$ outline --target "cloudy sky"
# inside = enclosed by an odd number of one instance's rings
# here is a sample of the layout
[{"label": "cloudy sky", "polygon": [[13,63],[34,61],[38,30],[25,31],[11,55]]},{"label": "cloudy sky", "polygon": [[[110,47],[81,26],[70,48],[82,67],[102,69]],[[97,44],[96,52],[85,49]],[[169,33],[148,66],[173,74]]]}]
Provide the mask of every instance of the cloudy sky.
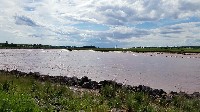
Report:
[{"label": "cloudy sky", "polygon": [[116,45],[120,47],[147,46],[170,46],[193,45],[200,45],[200,0],[0,0],[0,43],[7,41],[15,43],[22,43],[31,44],[35,43],[39,44],[62,45],[78,46],[93,45],[100,47],[113,47]]}]

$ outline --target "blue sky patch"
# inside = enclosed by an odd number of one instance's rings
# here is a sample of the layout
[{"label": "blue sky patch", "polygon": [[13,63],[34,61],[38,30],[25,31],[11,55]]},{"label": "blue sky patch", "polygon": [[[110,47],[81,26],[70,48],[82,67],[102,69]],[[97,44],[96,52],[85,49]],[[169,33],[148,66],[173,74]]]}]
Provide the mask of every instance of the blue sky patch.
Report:
[{"label": "blue sky patch", "polygon": [[80,29],[81,30],[85,30],[98,31],[104,31],[109,30],[109,27],[101,24],[90,23],[88,22],[85,22],[81,23],[78,24],[72,25],[73,26],[76,28]]},{"label": "blue sky patch", "polygon": [[145,22],[144,22],[140,24],[135,25],[136,28],[143,29],[154,29],[156,28],[168,26],[178,24],[185,23],[196,22],[200,22],[200,18],[194,17],[189,17],[191,18],[183,19],[160,19],[159,21]]}]

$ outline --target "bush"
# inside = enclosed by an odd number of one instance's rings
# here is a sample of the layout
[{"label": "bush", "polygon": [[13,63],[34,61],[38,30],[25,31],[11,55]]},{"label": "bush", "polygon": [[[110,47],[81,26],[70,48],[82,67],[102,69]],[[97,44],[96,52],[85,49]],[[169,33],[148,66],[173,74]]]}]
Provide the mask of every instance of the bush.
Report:
[{"label": "bush", "polygon": [[23,94],[16,93],[14,94],[9,94],[5,92],[1,92],[0,95],[0,111],[2,112],[9,111],[28,112],[32,112],[39,111],[39,107],[36,104],[34,100],[34,98],[33,100],[30,96]]},{"label": "bush", "polygon": [[113,86],[111,85],[106,85],[100,89],[100,94],[107,98],[112,98],[116,96],[117,89]]},{"label": "bush", "polygon": [[6,80],[3,84],[2,89],[3,91],[8,92],[10,87],[10,83]]}]

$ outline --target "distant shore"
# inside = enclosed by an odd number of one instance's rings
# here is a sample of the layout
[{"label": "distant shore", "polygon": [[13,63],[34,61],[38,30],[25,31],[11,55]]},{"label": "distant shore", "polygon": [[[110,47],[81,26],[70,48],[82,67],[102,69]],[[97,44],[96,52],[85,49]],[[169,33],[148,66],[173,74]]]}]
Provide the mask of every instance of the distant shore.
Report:
[{"label": "distant shore", "polygon": [[29,48],[24,47],[20,48],[16,47],[0,47],[0,49],[66,49],[70,51],[77,50],[92,50],[102,52],[118,51],[125,52],[131,52],[144,53],[148,53],[148,52],[152,53],[156,52],[161,53],[170,53],[181,54],[185,55],[190,54],[196,54],[194,53],[199,54],[200,52],[200,48],[187,48],[171,47],[166,47],[150,48],[152,47],[146,48],[125,48],[127,49],[121,48],[62,48],[58,47],[52,48],[31,48],[27,47]]},{"label": "distant shore", "polygon": [[174,47],[146,47],[142,48],[129,48],[125,49],[121,48],[100,48],[94,49],[92,50],[105,52],[114,51],[118,51],[126,52],[128,51],[133,52],[144,53],[149,52],[153,52],[168,53],[175,53],[179,54],[194,53],[200,53],[200,48],[196,49],[192,48],[188,48]]},{"label": "distant shore", "polygon": [[54,46],[50,45],[34,44],[15,44],[13,43],[9,44],[7,40],[6,43],[0,43],[0,49],[68,49],[69,51],[76,50],[91,50],[105,52],[113,51],[117,51],[128,52],[126,51],[135,52],[143,52],[141,53],[149,52],[153,52],[170,53],[184,54],[189,53],[200,53],[200,46],[184,46],[164,47],[141,47],[123,48],[101,48],[94,46],[84,46],[80,47],[74,46]]}]

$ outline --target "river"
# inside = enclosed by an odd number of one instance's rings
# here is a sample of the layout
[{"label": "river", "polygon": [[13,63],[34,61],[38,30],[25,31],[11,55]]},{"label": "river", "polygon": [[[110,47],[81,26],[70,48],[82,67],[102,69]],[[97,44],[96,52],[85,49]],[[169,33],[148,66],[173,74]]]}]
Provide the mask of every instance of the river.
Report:
[{"label": "river", "polygon": [[144,85],[149,86],[153,88],[163,89],[168,92],[171,91],[183,91],[189,93],[195,92],[200,92],[200,54],[186,55],[178,54],[174,54],[142,53],[136,53],[128,52],[124,53],[120,52],[106,52],[84,51],[70,51],[62,49],[54,50],[32,49],[0,49],[0,69],[11,70],[16,69],[20,71],[27,72],[39,72],[44,75],[65,76],[76,76],[78,77],[87,76],[92,79],[97,81],[106,80],[114,80],[120,82],[124,84],[137,85]]}]

